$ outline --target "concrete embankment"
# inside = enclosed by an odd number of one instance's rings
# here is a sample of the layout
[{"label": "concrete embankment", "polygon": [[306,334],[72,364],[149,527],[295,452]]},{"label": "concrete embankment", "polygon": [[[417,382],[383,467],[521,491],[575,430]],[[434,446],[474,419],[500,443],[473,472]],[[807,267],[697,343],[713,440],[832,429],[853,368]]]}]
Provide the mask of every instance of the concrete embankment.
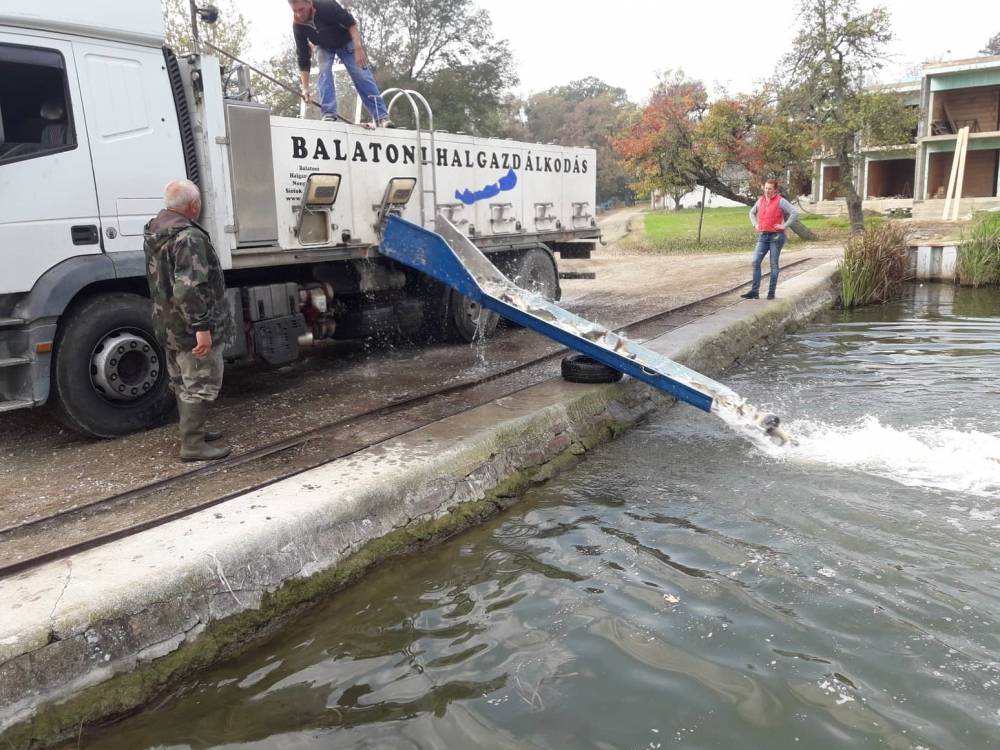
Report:
[{"label": "concrete embankment", "polygon": [[[587,452],[671,400],[637,381],[589,387],[554,379],[165,525],[0,582],[0,738],[13,748],[36,747],[77,735],[83,725],[124,713],[157,697],[183,676],[245,647],[248,640],[292,616],[312,600],[341,588],[390,555],[405,553],[474,524],[514,502],[524,489],[574,465]],[[835,264],[830,263],[780,284],[778,301],[745,301],[645,343],[649,348],[714,377],[748,350],[833,304]]]}]

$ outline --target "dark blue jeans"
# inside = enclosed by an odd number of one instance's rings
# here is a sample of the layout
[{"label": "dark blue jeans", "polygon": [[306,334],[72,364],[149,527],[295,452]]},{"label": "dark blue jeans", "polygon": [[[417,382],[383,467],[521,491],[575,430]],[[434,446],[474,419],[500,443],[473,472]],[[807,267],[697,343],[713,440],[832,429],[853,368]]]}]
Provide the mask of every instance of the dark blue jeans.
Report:
[{"label": "dark blue jeans", "polygon": [[354,44],[350,42],[343,47],[332,51],[318,46],[319,70],[318,92],[319,91],[322,115],[337,115],[337,103],[334,77],[332,69],[335,58],[339,58],[344,65],[365,107],[374,122],[387,118],[387,107],[369,66],[359,67],[356,62]]},{"label": "dark blue jeans", "polygon": [[753,272],[751,294],[759,294],[761,279],[761,265],[765,254],[770,253],[770,273],[769,294],[775,294],[779,270],[779,258],[782,248],[785,243],[786,237],[784,232],[761,232],[753,256]]}]

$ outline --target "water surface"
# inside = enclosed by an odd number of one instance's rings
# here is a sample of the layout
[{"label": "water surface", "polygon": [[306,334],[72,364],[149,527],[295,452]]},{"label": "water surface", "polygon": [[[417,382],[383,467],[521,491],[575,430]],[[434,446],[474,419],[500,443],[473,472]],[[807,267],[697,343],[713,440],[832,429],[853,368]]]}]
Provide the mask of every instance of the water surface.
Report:
[{"label": "water surface", "polygon": [[504,516],[431,551],[387,565],[234,662],[203,674],[166,703],[82,744],[94,748],[666,748],[985,748],[1000,745],[1000,579],[996,562],[1000,536],[1000,294],[920,285],[900,304],[848,313],[832,312],[769,348],[721,379],[750,400],[782,415],[799,444],[787,450],[764,450],[743,440],[710,416],[679,405],[592,454],[578,469],[531,493]]}]

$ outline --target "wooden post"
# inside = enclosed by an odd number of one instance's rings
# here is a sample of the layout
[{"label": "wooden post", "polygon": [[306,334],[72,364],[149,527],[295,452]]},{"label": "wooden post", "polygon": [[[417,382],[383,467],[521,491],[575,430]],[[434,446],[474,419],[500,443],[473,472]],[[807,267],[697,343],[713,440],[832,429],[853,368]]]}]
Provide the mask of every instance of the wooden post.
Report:
[{"label": "wooden post", "polygon": [[706,193],[707,189],[705,185],[703,185],[703,189],[701,203],[701,208],[699,217],[699,221],[697,237],[697,245],[701,243],[702,228],[705,208]]}]

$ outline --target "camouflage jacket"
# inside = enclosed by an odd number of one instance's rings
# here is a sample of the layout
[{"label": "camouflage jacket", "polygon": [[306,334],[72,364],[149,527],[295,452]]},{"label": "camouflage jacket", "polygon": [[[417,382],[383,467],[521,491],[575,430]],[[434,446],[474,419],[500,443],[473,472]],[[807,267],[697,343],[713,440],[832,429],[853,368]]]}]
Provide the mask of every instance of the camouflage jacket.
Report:
[{"label": "camouflage jacket", "polygon": [[232,343],[235,333],[233,321],[224,297],[225,289],[221,265],[206,231],[196,223],[176,212],[164,209],[144,227],[144,246],[148,282],[153,308],[153,319],[157,336],[162,343],[174,350],[189,349],[195,346],[195,332],[207,330],[212,333],[214,347]]}]

